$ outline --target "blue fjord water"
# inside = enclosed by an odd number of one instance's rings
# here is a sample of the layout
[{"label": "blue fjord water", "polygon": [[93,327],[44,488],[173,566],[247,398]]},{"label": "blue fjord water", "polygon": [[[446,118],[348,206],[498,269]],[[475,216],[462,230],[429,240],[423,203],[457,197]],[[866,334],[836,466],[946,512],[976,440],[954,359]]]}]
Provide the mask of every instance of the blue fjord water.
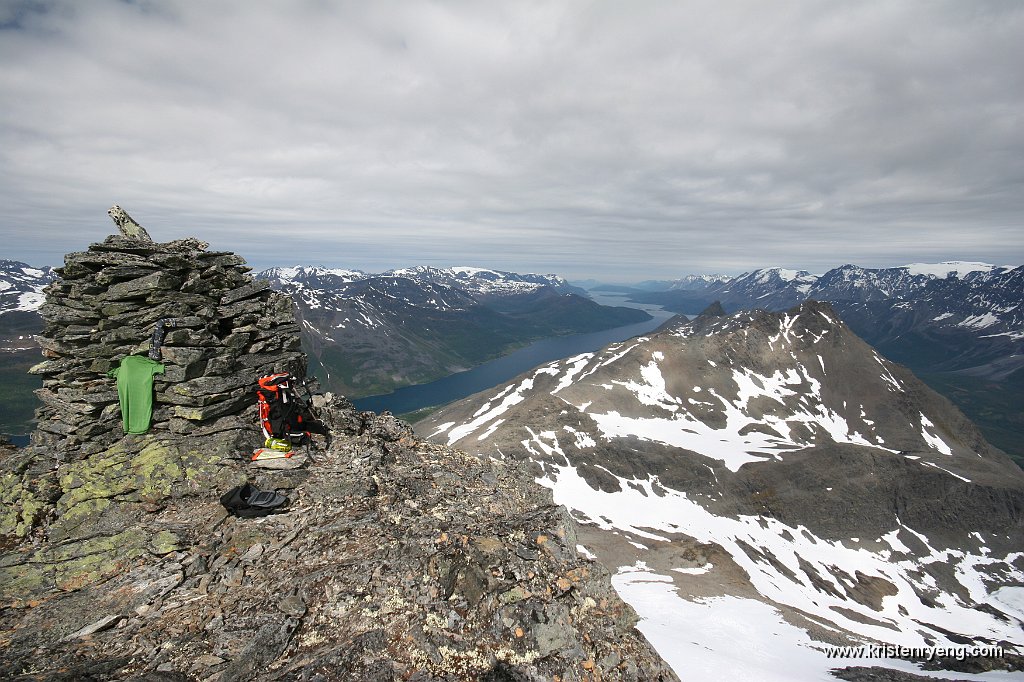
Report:
[{"label": "blue fjord water", "polygon": [[598,295],[592,291],[592,298],[603,305],[629,306],[646,310],[654,319],[602,331],[543,339],[511,353],[473,368],[428,383],[404,387],[388,394],[369,396],[353,400],[357,409],[379,412],[387,410],[395,414],[404,414],[428,407],[442,405],[493,387],[541,364],[587,352],[595,351],[609,344],[651,332],[674,314],[656,306],[628,303],[623,295],[607,294]]}]

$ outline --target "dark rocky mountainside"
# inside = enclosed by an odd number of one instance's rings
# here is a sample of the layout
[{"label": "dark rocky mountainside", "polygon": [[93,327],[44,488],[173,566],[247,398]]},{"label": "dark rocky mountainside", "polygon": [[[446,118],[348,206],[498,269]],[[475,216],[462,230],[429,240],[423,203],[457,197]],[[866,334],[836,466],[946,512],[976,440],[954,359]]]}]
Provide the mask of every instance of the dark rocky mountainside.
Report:
[{"label": "dark rocky mountainside", "polygon": [[526,275],[474,268],[445,268],[418,267],[371,274],[354,271],[297,267],[269,269],[256,275],[293,298],[302,327],[303,347],[310,357],[311,369],[326,388],[354,398],[389,392],[402,386],[423,383],[481,364],[530,341],[558,335],[596,331],[651,319],[647,313],[631,308],[600,306],[554,275]]},{"label": "dark rocky mountainside", "polygon": [[[49,358],[36,370],[46,378],[45,399],[31,447],[0,451],[3,506],[0,522],[0,678],[29,680],[499,680],[678,679],[634,628],[636,614],[615,595],[603,566],[577,553],[574,522],[520,466],[483,460],[417,439],[407,425],[390,416],[356,411],[345,398],[318,397],[319,412],[333,435],[299,448],[294,458],[252,462],[248,454],[263,441],[256,421],[254,377],[269,369],[301,372],[305,365],[289,300],[248,277],[239,256],[209,252],[195,239],[162,244],[122,235],[67,257],[62,281],[48,290],[43,345]],[[153,425],[145,434],[123,434],[114,384],[104,373],[124,355],[147,352],[153,322],[173,317],[162,352],[166,373],[156,384]],[[289,505],[262,519],[229,516],[218,498],[232,486],[246,481],[288,495]]]},{"label": "dark rocky mountainside", "polygon": [[726,316],[713,308],[690,322],[680,318],[655,333],[536,368],[507,384],[447,406],[416,426],[430,438],[487,457],[532,462],[539,480],[582,522],[581,541],[625,581],[639,569],[679,590],[677,612],[690,614],[710,596],[761,600],[819,640],[832,643],[899,642],[918,645],[1003,642],[1019,650],[1024,644],[1024,617],[1012,596],[1024,580],[1024,475],[1004,453],[989,445],[962,413],[900,366],[886,360],[842,323],[830,305],[809,301],[782,313],[755,311]]}]

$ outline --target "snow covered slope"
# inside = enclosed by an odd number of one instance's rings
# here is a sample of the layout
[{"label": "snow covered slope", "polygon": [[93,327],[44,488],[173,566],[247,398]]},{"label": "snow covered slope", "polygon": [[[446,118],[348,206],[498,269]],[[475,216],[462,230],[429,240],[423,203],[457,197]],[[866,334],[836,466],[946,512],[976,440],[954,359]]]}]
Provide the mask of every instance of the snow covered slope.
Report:
[{"label": "snow covered slope", "polygon": [[[685,641],[721,675],[750,679],[817,679],[836,664],[825,657],[826,644],[880,643],[919,646],[1007,642],[1024,646],[1024,613],[1009,594],[1024,581],[1024,472],[984,441],[971,423],[946,401],[852,334],[829,305],[809,302],[783,313],[753,312],[681,322],[658,333],[540,367],[508,384],[444,408],[416,426],[426,436],[481,455],[533,461],[538,480],[583,523],[582,543],[618,573],[616,585],[646,619],[647,635],[667,655]],[[790,647],[783,659],[803,661],[794,670],[772,673],[768,650]],[[736,613],[775,624],[767,630],[747,633]],[[746,655],[726,649],[742,636]],[[694,623],[716,621],[720,630],[696,627]],[[763,666],[752,678],[749,665]]]},{"label": "snow covered slope", "polygon": [[42,292],[43,288],[55,279],[56,275],[50,267],[36,268],[20,262],[0,259],[0,315],[13,311],[32,312],[37,310],[42,304],[45,297]]},{"label": "snow covered slope", "polygon": [[850,328],[888,359],[904,364],[960,405],[984,429],[987,437],[1024,464],[1024,418],[1016,407],[1024,395],[1024,268],[954,261],[936,264],[913,264],[895,268],[871,269],[846,264],[818,276],[775,269],[755,271],[729,282],[701,289],[634,293],[634,300],[662,305],[673,311],[695,314],[717,299],[727,311],[757,308],[780,311],[803,300],[827,300]]}]

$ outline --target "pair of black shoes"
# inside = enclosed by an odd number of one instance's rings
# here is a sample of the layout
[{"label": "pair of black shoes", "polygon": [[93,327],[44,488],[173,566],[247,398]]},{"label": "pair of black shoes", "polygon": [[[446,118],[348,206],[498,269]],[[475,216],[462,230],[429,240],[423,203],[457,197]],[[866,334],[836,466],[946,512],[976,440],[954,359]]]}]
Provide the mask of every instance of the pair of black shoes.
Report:
[{"label": "pair of black shoes", "polygon": [[261,491],[250,484],[246,483],[230,490],[221,497],[221,503],[229,513],[237,516],[247,518],[267,516],[285,510],[289,498],[274,491]]}]

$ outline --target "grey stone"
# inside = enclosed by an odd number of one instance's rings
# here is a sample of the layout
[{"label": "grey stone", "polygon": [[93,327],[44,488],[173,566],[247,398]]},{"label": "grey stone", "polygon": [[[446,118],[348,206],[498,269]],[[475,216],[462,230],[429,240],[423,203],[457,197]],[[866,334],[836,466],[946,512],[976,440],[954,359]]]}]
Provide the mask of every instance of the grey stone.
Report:
[{"label": "grey stone", "polygon": [[176,290],[185,280],[180,276],[162,271],[157,271],[143,277],[111,285],[102,296],[105,301],[118,301],[135,298],[141,298],[156,290],[165,290],[169,289]]},{"label": "grey stone", "polygon": [[70,635],[67,639],[69,640],[83,638],[111,627],[122,617],[118,614],[114,614],[105,616]]},{"label": "grey stone", "polygon": [[246,298],[249,298],[270,289],[269,283],[260,279],[259,281],[253,281],[226,293],[222,296],[221,305],[227,305]]},{"label": "grey stone", "polygon": [[121,234],[130,239],[150,242],[154,241],[145,229],[130,217],[126,211],[116,204],[108,210],[108,214],[114,222]]}]

